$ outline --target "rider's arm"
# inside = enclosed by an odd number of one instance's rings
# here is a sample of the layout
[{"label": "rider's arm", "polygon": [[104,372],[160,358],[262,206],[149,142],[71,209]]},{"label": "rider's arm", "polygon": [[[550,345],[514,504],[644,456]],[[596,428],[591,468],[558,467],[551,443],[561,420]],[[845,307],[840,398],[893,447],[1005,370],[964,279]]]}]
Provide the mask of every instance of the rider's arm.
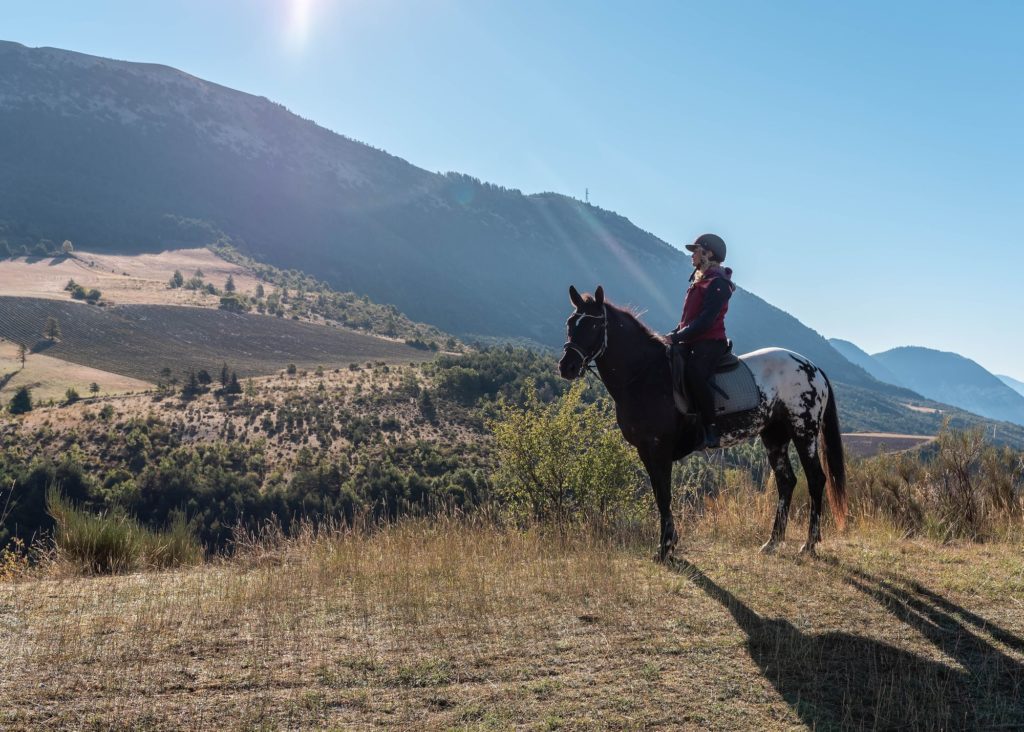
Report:
[{"label": "rider's arm", "polygon": [[719,313],[731,296],[732,290],[729,284],[722,277],[717,277],[708,288],[703,301],[700,313],[694,320],[672,335],[673,343],[686,342],[708,330],[713,324]]}]

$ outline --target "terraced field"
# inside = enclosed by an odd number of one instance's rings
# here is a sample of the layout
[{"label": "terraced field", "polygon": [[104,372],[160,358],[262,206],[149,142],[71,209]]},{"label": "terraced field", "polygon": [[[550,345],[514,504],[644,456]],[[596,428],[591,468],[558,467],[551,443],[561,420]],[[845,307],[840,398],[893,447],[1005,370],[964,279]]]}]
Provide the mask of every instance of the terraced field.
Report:
[{"label": "terraced field", "polygon": [[[429,359],[431,354],[396,342],[351,331],[276,318],[201,308],[152,305],[131,305],[103,308],[77,303],[32,298],[0,297],[0,338],[33,346],[41,353],[68,361],[152,382],[166,366],[178,376],[188,368],[218,371],[224,361],[242,377],[271,374],[293,363],[300,368],[333,367],[355,362],[382,361],[394,363],[417,362]],[[41,336],[48,317],[57,318],[62,334],[59,341],[50,346]]]}]

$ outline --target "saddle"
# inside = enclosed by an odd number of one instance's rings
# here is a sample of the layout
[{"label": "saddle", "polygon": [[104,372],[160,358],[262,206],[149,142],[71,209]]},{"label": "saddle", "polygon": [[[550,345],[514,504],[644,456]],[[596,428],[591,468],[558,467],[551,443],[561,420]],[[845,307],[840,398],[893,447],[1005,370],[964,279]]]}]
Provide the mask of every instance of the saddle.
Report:
[{"label": "saddle", "polygon": [[[732,341],[728,340],[728,351],[722,356],[715,366],[713,375],[710,380],[710,385],[715,396],[715,412],[719,415],[724,415],[747,411],[758,406],[759,396],[752,374],[743,361],[732,352]],[[694,409],[684,410],[683,405],[688,405],[687,392],[684,375],[685,369],[685,360],[682,347],[673,345],[670,349],[670,359],[674,400],[678,409],[685,414],[692,414]]]}]

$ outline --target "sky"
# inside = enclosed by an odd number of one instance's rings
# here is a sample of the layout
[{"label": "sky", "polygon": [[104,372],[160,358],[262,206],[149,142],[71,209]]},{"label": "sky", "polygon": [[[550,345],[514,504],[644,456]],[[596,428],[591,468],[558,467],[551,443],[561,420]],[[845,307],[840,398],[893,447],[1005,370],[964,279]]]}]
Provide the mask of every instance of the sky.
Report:
[{"label": "sky", "polygon": [[430,171],[460,171],[525,193],[558,191],[615,211],[678,248],[707,230],[725,237],[736,282],[828,337],[842,337],[873,353],[906,344],[959,352],[996,373],[1024,377],[1024,2],[807,2],[500,0],[89,0],[0,0],[0,38],[34,46],[51,46],[119,59],[162,63],[214,82],[272,99],[325,127],[394,154]]}]

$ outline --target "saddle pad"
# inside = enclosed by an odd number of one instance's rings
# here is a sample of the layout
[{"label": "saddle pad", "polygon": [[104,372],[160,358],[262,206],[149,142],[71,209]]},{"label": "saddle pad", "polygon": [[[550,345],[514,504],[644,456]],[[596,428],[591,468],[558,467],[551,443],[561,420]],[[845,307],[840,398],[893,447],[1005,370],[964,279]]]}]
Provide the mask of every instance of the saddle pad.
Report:
[{"label": "saddle pad", "polygon": [[[717,415],[731,414],[756,408],[759,404],[759,392],[751,371],[745,362],[740,357],[740,365],[732,371],[713,375],[712,383],[719,388],[712,387],[715,403],[715,411]],[[719,389],[729,395],[727,399],[720,393]]]}]

